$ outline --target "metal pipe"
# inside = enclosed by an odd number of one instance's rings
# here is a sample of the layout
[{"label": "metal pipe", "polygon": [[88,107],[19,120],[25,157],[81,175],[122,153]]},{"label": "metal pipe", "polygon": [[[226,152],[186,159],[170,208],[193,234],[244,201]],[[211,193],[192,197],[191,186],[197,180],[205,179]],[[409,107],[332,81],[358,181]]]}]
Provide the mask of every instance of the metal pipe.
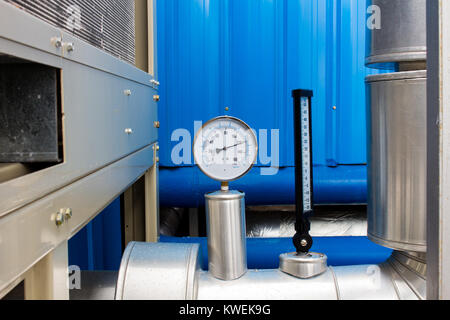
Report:
[{"label": "metal pipe", "polygon": [[407,300],[426,299],[426,267],[424,255],[395,252],[388,261],[379,265],[371,265],[328,268],[326,272],[316,277],[306,280],[296,278],[277,270],[251,270],[239,279],[232,281],[221,281],[209,273],[199,269],[198,255],[199,245],[132,243],[127,249],[122,261],[115,299],[154,300],[208,300],[212,299],[223,300],[289,300],[312,300],[316,299],[347,300],[365,299],[370,300]]},{"label": "metal pipe", "polygon": [[245,194],[237,191],[219,191],[206,195],[207,230],[208,234],[208,248],[209,270],[214,277],[223,280],[234,280],[239,278],[245,274],[247,270],[246,237],[245,218]]}]

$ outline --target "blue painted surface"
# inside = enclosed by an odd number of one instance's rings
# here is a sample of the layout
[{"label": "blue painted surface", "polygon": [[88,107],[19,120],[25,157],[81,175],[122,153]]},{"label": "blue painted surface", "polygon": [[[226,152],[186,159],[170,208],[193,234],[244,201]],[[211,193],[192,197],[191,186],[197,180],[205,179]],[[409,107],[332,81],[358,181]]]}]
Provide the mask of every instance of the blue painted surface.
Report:
[{"label": "blue painted surface", "polygon": [[69,241],[69,264],[78,266],[83,270],[119,270],[122,253],[121,222],[121,206],[120,197],[114,201],[101,213],[97,217],[78,233]]},{"label": "blue painted surface", "polygon": [[[315,177],[314,192],[314,200],[316,204],[322,203],[345,204],[366,204],[367,186],[367,166],[340,166],[333,168],[325,166],[315,166],[314,171]],[[172,168],[160,171],[160,181],[167,181],[176,176],[177,186],[166,183],[160,183],[160,202],[161,206],[190,207],[204,206],[204,194],[220,188],[220,184],[208,178],[197,167],[185,167],[183,168]],[[254,168],[244,177],[230,184],[230,188],[246,192],[246,205],[256,205],[261,204],[261,195],[265,196],[263,201],[271,205],[295,203],[294,189],[295,185],[294,167],[281,168],[277,176],[260,176],[260,168]]]},{"label": "blue painted surface", "polygon": [[[376,245],[365,237],[333,237],[329,238],[314,238],[314,245],[311,251],[325,253],[328,257],[328,265],[333,266],[361,265],[370,264],[378,264],[387,260],[392,253],[392,250]],[[279,267],[279,255],[288,252],[295,251],[291,238],[267,239],[247,239],[248,269],[275,269]],[[208,270],[207,238],[183,238],[161,237],[161,242],[170,243],[198,243],[201,247],[201,266],[203,270]]]},{"label": "blue painted surface", "polygon": [[[346,168],[350,180],[360,179],[361,166],[366,165],[365,92],[364,77],[377,71],[364,67],[365,51],[366,5],[365,0],[192,0],[188,1],[164,0],[157,3],[159,74],[161,99],[160,104],[161,184],[161,197],[166,200],[175,199],[172,195],[178,191],[184,197],[188,190],[204,190],[209,183],[201,178],[189,182],[188,187],[180,181],[179,172],[169,169],[173,167],[192,167],[192,160],[181,164],[172,163],[171,152],[180,140],[172,141],[172,134],[176,129],[185,128],[194,137],[194,121],[206,121],[214,117],[225,114],[241,118],[255,129],[280,129],[280,167],[294,167],[292,103],[291,90],[300,88],[313,90],[313,129],[314,165],[319,166],[356,166]],[[345,181],[341,179],[342,184],[337,185],[331,175],[328,187],[318,189],[318,197],[326,203],[334,202],[334,195],[320,193],[335,187],[346,189]],[[247,179],[245,185],[254,189],[267,178],[254,174],[251,180]],[[289,180],[282,176],[272,177],[280,190],[288,190]],[[353,202],[354,196],[347,197],[348,192],[343,191],[339,202]],[[262,189],[258,196],[260,204],[268,204]],[[326,184],[327,180],[319,175],[314,184]],[[258,166],[265,165],[259,160]]]}]

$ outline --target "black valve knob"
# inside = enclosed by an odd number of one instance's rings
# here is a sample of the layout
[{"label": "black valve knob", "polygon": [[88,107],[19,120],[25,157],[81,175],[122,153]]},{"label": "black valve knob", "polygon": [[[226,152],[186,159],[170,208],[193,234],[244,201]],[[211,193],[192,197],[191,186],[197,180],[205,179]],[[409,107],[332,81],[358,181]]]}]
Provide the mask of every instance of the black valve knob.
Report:
[{"label": "black valve knob", "polygon": [[296,233],[294,237],[293,238],[293,243],[296,248],[298,253],[308,253],[312,247],[313,243],[313,241],[312,237],[308,234],[304,234]]}]

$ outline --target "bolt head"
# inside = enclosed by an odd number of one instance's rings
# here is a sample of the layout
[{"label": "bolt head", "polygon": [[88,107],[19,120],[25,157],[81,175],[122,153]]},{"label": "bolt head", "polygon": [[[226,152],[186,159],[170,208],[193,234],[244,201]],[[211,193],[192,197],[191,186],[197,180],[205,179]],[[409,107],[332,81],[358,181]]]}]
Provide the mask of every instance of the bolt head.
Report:
[{"label": "bolt head", "polygon": [[51,41],[53,45],[57,48],[61,48],[62,46],[62,39],[59,37],[54,37],[50,39],[52,40]]},{"label": "bolt head", "polygon": [[67,53],[68,51],[69,53],[74,51],[74,44],[72,43],[67,43],[66,46]]},{"label": "bolt head", "polygon": [[67,220],[71,219],[73,215],[72,210],[73,209],[67,208],[69,209],[65,209],[64,214],[65,219]]},{"label": "bolt head", "polygon": [[306,247],[308,244],[308,242],[304,239],[303,239],[300,244],[301,244],[302,247]]},{"label": "bolt head", "polygon": [[56,215],[55,222],[56,226],[58,226],[58,227],[62,225],[63,224],[65,220],[64,215],[62,212],[60,212]]}]

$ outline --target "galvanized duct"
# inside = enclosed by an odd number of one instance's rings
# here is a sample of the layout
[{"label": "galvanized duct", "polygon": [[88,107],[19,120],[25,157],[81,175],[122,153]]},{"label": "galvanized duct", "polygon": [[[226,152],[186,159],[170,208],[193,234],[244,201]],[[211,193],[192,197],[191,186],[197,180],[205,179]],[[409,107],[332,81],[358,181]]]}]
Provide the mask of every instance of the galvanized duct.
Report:
[{"label": "galvanized duct", "polygon": [[[367,36],[367,51],[366,64],[371,67],[378,68],[386,68],[390,69],[397,63],[410,63],[425,62],[427,54],[426,31],[426,0],[370,0],[367,2],[368,12],[372,15],[368,21]],[[416,68],[421,69],[424,67],[419,64]]]},{"label": "galvanized duct", "polygon": [[4,0],[47,22],[66,31],[95,46],[117,57],[134,65],[135,63],[135,8],[133,0],[95,0],[91,1],[75,0]]},{"label": "galvanized duct", "polygon": [[381,265],[355,266],[330,268],[319,276],[305,280],[296,278],[277,270],[250,270],[242,277],[233,281],[222,281],[215,278],[209,273],[200,270],[198,260],[198,245],[170,244],[131,243],[125,252],[119,274],[115,298],[121,300],[197,300],[337,300],[419,300],[426,298],[426,267],[424,255],[395,252],[389,260]]}]

